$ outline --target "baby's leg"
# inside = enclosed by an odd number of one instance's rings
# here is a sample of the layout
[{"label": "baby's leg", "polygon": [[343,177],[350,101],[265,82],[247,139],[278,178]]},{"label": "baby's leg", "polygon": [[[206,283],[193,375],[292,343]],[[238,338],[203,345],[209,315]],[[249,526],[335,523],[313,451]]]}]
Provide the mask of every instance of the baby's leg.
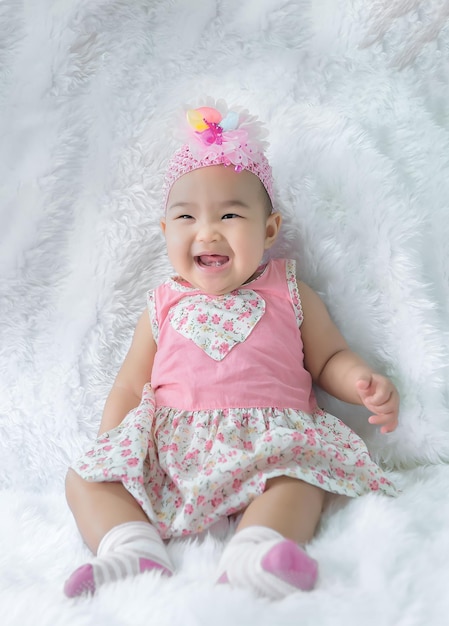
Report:
[{"label": "baby's leg", "polygon": [[250,588],[258,593],[275,599],[281,598],[298,589],[309,590],[315,585],[317,574],[317,563],[297,544],[304,544],[312,538],[321,515],[325,496],[325,491],[302,481],[282,476],[268,481],[265,492],[250,504],[243,515],[234,537],[230,542],[223,553],[219,568],[221,582],[229,581],[232,585]]},{"label": "baby's leg", "polygon": [[72,470],[69,470],[66,482],[66,493],[68,502],[83,538],[88,546],[97,556],[92,563],[81,566],[70,576],[65,585],[65,594],[72,597],[88,592],[94,592],[101,584],[140,573],[149,569],[156,569],[169,576],[172,572],[173,568],[162,540],[137,502],[121,483],[97,483],[85,481]]}]

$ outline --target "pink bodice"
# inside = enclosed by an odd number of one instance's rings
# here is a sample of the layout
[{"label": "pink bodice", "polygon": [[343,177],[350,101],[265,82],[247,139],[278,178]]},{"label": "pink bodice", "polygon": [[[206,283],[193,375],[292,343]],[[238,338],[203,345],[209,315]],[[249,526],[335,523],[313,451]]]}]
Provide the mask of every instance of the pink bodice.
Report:
[{"label": "pink bodice", "polygon": [[148,304],[154,337],[158,347],[153,367],[151,383],[155,393],[157,407],[165,406],[188,411],[215,409],[261,407],[291,408],[310,413],[315,406],[311,377],[304,367],[303,346],[300,329],[302,314],[300,298],[297,287],[294,260],[277,259],[269,262],[262,273],[255,279],[229,294],[221,296],[211,296],[171,278],[153,291],[148,292]]}]

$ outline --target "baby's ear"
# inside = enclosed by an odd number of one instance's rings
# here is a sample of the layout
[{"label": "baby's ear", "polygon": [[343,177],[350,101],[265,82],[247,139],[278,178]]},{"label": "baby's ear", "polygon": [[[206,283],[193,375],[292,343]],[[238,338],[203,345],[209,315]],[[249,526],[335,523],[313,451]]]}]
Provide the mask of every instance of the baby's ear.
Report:
[{"label": "baby's ear", "polygon": [[165,236],[166,224],[165,217],[160,220],[160,226],[163,233]]},{"label": "baby's ear", "polygon": [[271,247],[275,241],[279,233],[280,228],[282,223],[282,217],[280,213],[276,212],[269,215],[266,222],[266,227],[265,250]]}]

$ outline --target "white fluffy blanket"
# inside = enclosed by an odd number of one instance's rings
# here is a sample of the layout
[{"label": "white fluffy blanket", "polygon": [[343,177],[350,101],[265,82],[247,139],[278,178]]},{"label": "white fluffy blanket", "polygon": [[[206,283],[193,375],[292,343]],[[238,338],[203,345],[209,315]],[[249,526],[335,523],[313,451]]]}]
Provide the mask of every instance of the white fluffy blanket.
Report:
[{"label": "white fluffy blanket", "polygon": [[[449,248],[449,2],[438,0],[4,0],[0,1],[0,290],[1,296],[0,379],[0,621],[6,626],[227,625],[445,625],[449,611],[449,465]],[[321,397],[322,402],[364,436],[374,456],[392,470],[404,492],[397,500],[370,495],[354,501],[338,500],[327,512],[310,550],[322,564],[318,589],[274,603],[213,583],[213,572],[229,530],[225,529],[193,541],[173,541],[169,547],[180,572],[168,582],[149,574],[106,587],[94,598],[69,601],[62,594],[62,582],[74,567],[90,558],[64,502],[63,479],[68,464],[94,438],[107,392],[128,347],[136,318],[145,305],[145,293],[170,272],[159,230],[159,195],[163,166],[174,145],[168,125],[181,104],[197,104],[204,94],[247,107],[268,123],[280,207],[285,217],[284,236],[276,252],[297,259],[302,277],[320,292],[349,343],[376,367],[394,378],[402,395],[401,427],[387,438],[367,428],[365,412]]]}]

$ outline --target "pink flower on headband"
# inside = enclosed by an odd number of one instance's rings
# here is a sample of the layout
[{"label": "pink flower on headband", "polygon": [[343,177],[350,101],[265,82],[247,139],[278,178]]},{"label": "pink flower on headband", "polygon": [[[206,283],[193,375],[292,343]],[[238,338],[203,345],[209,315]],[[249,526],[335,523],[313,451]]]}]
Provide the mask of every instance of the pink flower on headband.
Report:
[{"label": "pink flower on headband", "polygon": [[218,109],[210,107],[201,107],[188,110],[186,114],[190,135],[189,147],[194,157],[199,160],[223,157],[223,163],[228,165],[234,164],[236,171],[240,171],[251,162],[261,162],[266,144],[262,139],[267,133],[258,121],[246,112],[229,111],[224,117]]},{"label": "pink flower on headband", "polygon": [[193,170],[209,166],[222,164],[226,166],[233,165],[235,170],[240,173],[244,168],[259,177],[273,203],[273,185],[271,168],[264,153],[267,143],[263,139],[268,134],[256,117],[252,116],[245,110],[238,111],[234,110],[228,111],[225,103],[219,100],[215,107],[205,106],[194,109],[189,109],[186,113],[187,122],[183,134],[184,145],[174,154],[170,160],[164,183],[165,204],[170,190],[176,180],[183,175]]}]

